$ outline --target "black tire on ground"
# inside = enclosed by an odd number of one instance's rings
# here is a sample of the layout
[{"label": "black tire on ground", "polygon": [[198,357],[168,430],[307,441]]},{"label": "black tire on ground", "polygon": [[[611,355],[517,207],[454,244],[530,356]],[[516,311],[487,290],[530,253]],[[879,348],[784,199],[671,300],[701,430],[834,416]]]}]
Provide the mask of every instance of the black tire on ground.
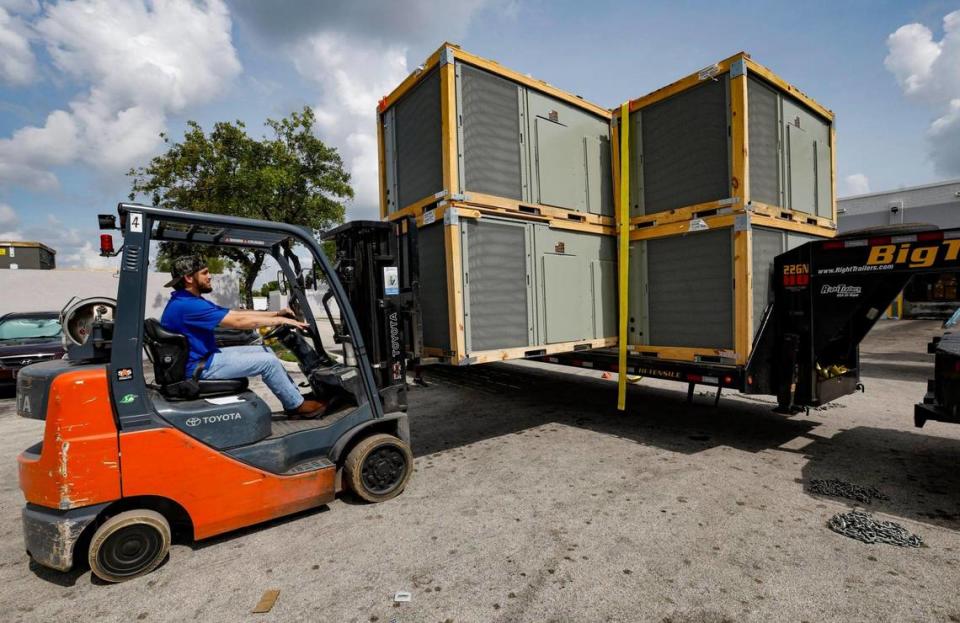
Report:
[{"label": "black tire on ground", "polygon": [[110,518],[98,528],[92,537],[88,552],[88,562],[93,573],[104,581],[116,583],[123,582],[147,574],[158,566],[164,559],[168,553],[171,541],[171,530],[168,522],[161,514],[151,510],[140,509],[120,513]]},{"label": "black tire on ground", "polygon": [[399,495],[403,490],[412,473],[413,463],[412,452],[407,444],[395,436],[381,433],[365,438],[350,451],[343,466],[344,482],[349,489],[366,502],[382,502]]}]

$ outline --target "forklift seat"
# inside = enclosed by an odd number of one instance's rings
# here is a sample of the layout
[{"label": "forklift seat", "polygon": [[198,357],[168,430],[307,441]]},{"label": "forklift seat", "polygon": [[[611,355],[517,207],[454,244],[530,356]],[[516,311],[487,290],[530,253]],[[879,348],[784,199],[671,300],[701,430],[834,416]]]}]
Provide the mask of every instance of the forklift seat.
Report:
[{"label": "forklift seat", "polygon": [[190,400],[199,398],[238,393],[248,388],[247,378],[218,380],[203,380],[196,378],[186,378],[186,367],[189,351],[187,339],[184,335],[165,330],[157,319],[147,318],[144,325],[144,344],[150,359],[154,365],[155,379],[161,393],[168,399]]}]

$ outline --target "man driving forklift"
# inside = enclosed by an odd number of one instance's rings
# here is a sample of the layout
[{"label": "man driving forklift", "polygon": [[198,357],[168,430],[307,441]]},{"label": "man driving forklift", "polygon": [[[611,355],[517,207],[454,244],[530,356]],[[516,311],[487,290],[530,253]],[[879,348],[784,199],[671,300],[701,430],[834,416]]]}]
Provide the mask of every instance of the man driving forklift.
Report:
[{"label": "man driving forklift", "polygon": [[236,346],[219,349],[216,344],[214,329],[219,326],[232,329],[253,329],[286,325],[300,329],[308,329],[308,324],[297,320],[289,308],[276,311],[233,310],[219,306],[201,296],[212,291],[210,272],[203,258],[198,256],[180,256],[173,261],[170,280],[165,286],[175,289],[160,319],[164,329],[186,336],[189,348],[185,377],[200,380],[232,379],[242,377],[259,376],[280,401],[286,414],[293,419],[312,419],[323,415],[327,407],[327,402],[308,398],[302,395],[280,361],[270,349],[263,345]]}]

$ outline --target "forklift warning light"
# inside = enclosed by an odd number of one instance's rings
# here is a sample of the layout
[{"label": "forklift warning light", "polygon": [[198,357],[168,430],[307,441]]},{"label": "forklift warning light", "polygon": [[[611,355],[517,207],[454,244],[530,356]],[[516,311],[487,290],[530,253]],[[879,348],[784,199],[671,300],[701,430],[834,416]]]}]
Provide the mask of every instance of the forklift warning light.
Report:
[{"label": "forklift warning light", "polygon": [[108,234],[100,234],[100,255],[104,257],[112,257],[115,253],[112,235]]}]

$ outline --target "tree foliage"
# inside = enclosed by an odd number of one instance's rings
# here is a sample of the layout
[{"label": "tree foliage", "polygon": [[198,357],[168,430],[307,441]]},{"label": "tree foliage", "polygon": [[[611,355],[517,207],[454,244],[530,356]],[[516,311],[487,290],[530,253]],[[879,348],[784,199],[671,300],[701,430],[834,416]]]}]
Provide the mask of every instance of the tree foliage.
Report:
[{"label": "tree foliage", "polygon": [[[167,134],[160,134],[169,150],[153,159],[147,166],[129,170],[133,180],[130,200],[145,194],[154,206],[284,222],[308,227],[316,233],[342,222],[345,214],[344,200],[353,196],[350,178],[336,149],[328,146],[314,135],[314,114],[308,106],[301,111],[279,120],[267,119],[266,124],[274,136],[256,139],[248,135],[244,122],[219,122],[208,135],[198,123],[190,120],[182,142],[172,142]],[[184,253],[202,253],[210,257],[222,257],[238,267],[247,306],[252,307],[253,285],[264,263],[265,251],[228,248],[187,249],[181,244],[163,243],[160,248],[160,262]]]}]

